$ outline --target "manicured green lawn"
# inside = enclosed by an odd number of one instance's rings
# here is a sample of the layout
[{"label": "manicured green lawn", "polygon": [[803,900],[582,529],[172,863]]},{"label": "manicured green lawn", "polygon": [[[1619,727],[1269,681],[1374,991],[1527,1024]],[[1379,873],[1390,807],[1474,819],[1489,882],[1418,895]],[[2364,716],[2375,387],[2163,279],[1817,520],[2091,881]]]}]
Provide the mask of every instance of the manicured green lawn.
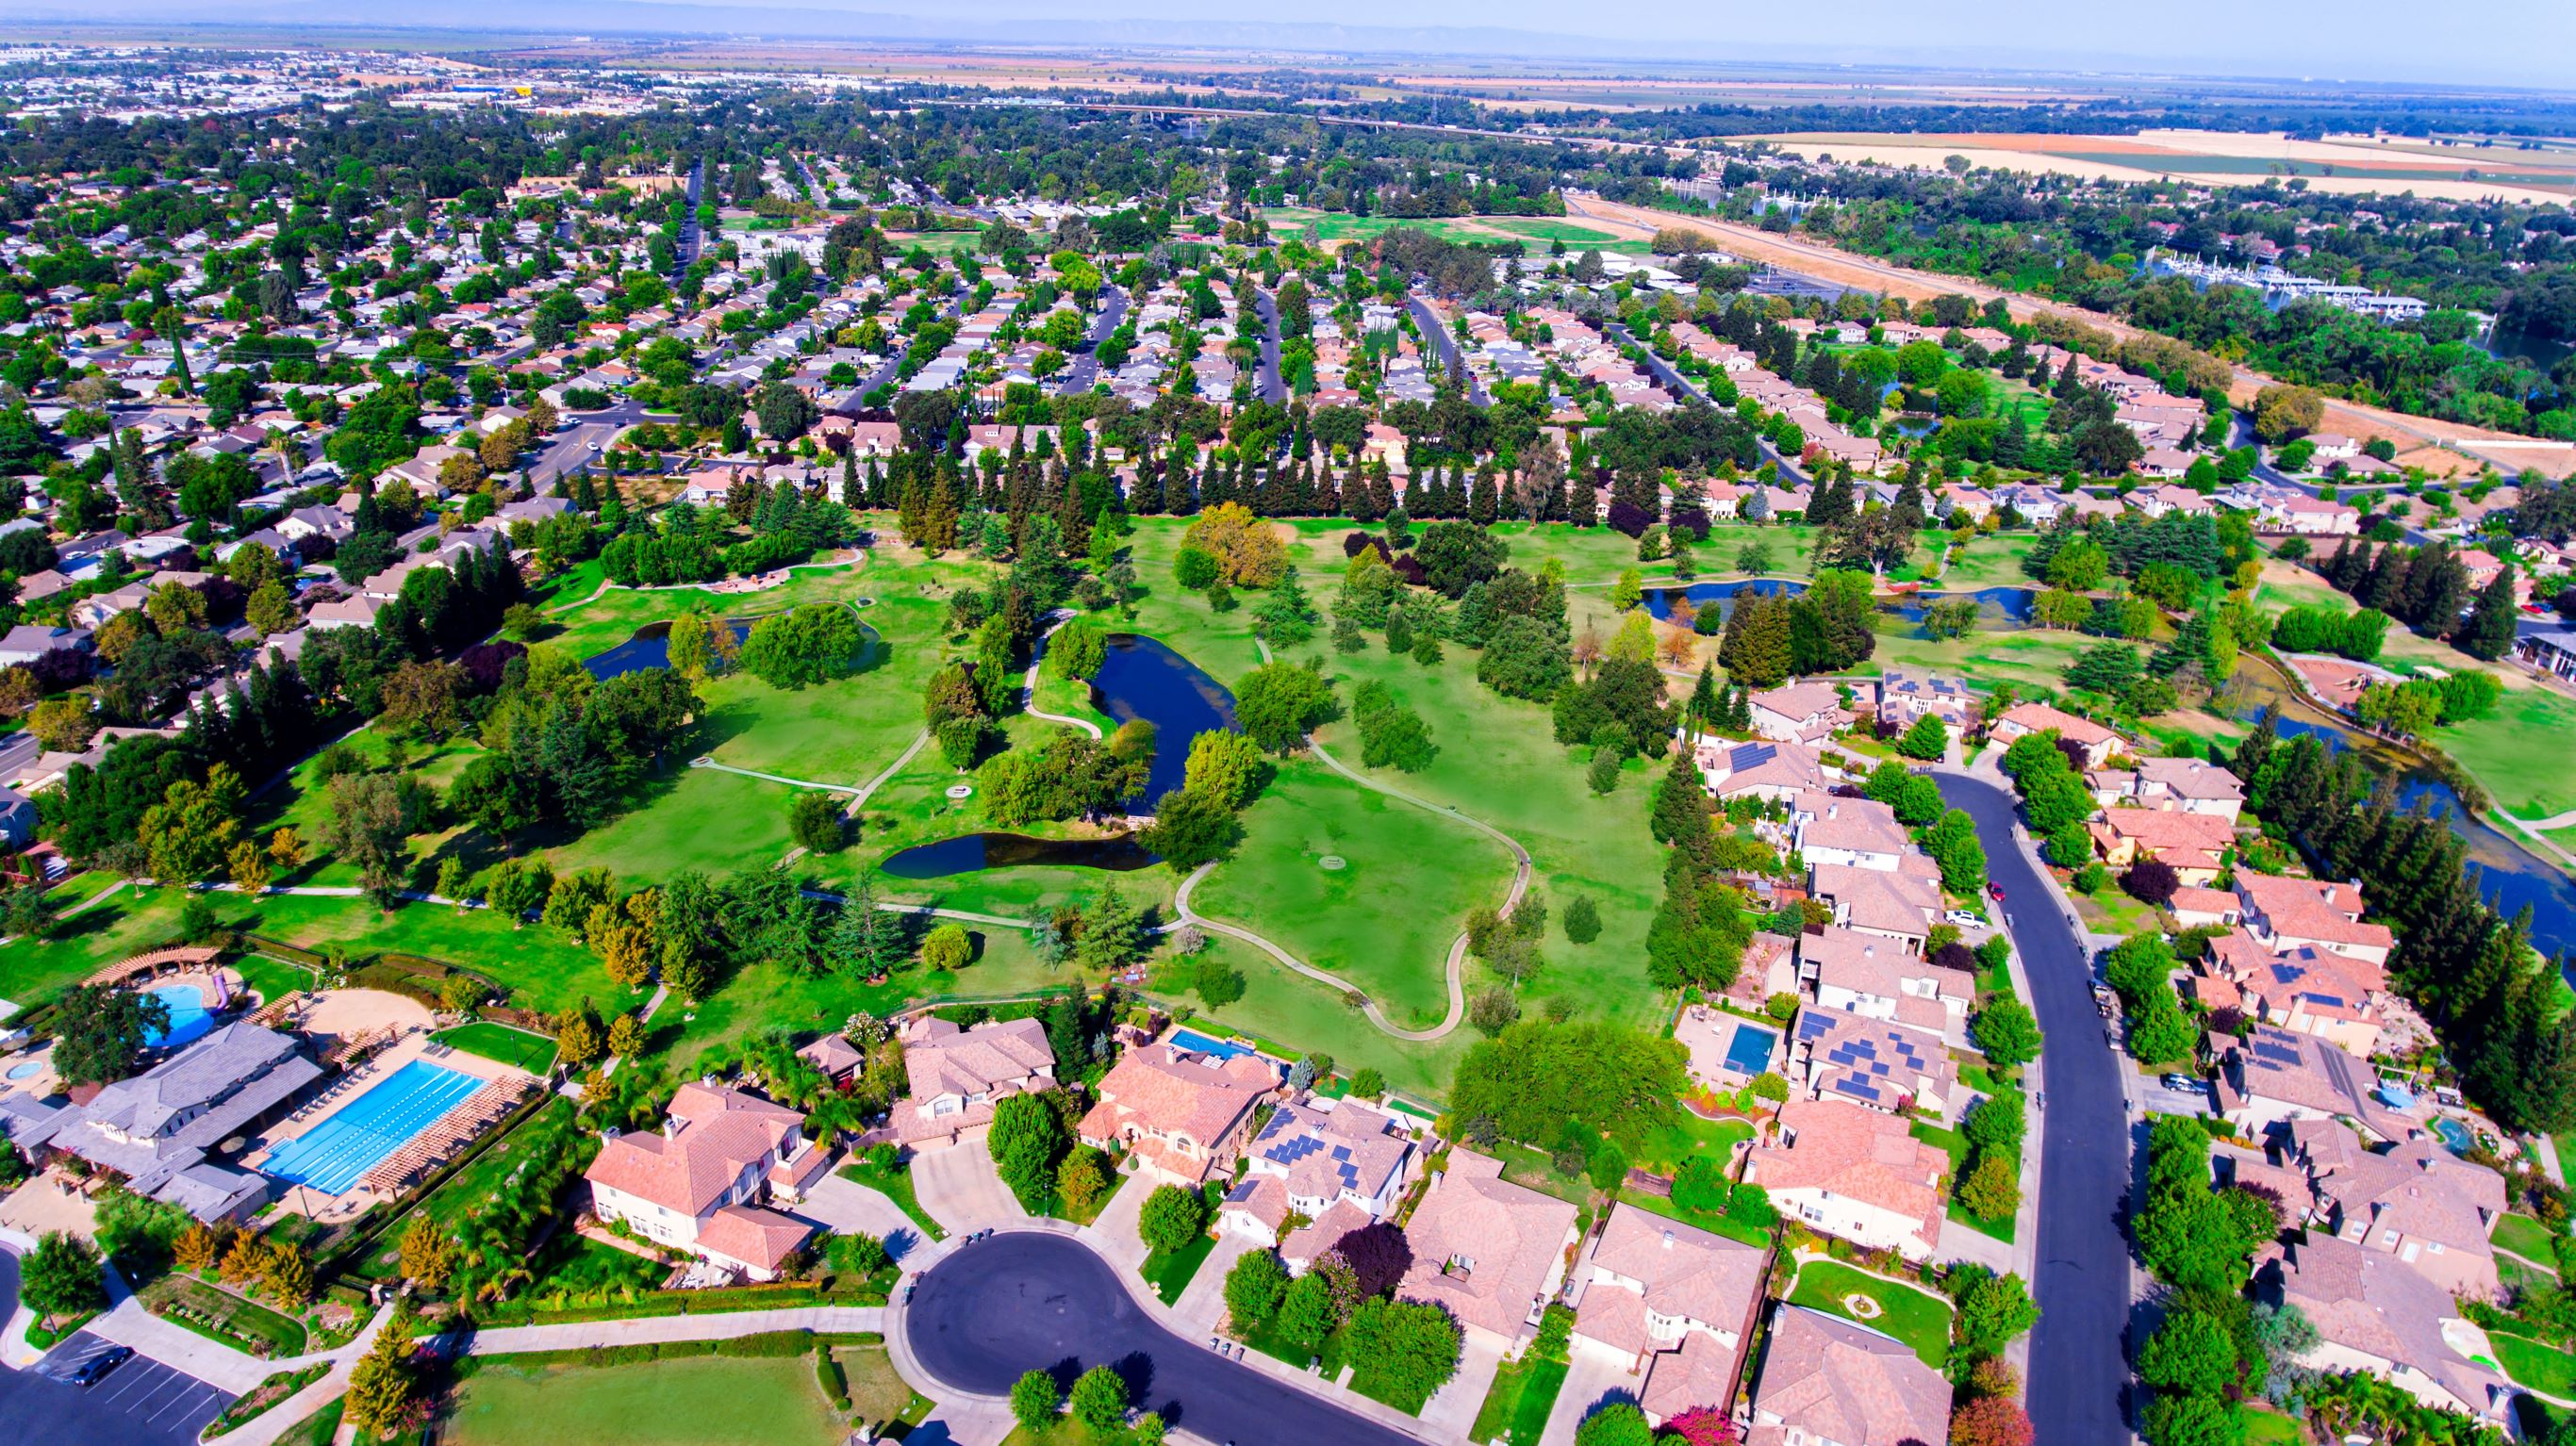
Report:
[{"label": "manicured green lawn", "polygon": [[1617,1195],[1623,1205],[1674,1220],[1753,1246],[1766,1247],[1772,1243],[1773,1231],[1765,1227],[1739,1220],[1722,1213],[1686,1209],[1674,1203],[1670,1198],[1624,1184]]},{"label": "manicured green lawn", "polygon": [[2509,1213],[2499,1219],[2492,1233],[2492,1242],[2497,1248],[2509,1251],[2539,1265],[2552,1266],[2555,1258],[2552,1246],[2552,1233],[2546,1225],[2532,1217],[2516,1213]]},{"label": "manicured green lawn", "polygon": [[173,1273],[151,1283],[139,1293],[152,1313],[238,1350],[251,1350],[267,1359],[281,1359],[303,1354],[308,1334],[301,1323],[233,1292],[184,1274]]},{"label": "manicured green lawn", "polygon": [[459,1386],[442,1421],[442,1439],[463,1446],[811,1446],[836,1446],[847,1430],[822,1397],[810,1355],[776,1359],[709,1358],[671,1360],[603,1368],[556,1366],[523,1371],[496,1362],[485,1365]]},{"label": "manicured green lawn", "polygon": [[[2566,768],[2564,749],[2546,745],[2548,740],[2565,738],[2576,726],[2576,700],[2535,684],[2508,689],[2491,716],[2438,729],[2433,740],[2476,778],[2498,806],[2528,820],[2576,809],[2576,771]],[[2468,660],[2454,655],[2451,666],[2458,667]]]},{"label": "manicured green lawn", "polygon": [[542,1074],[552,1066],[556,1053],[555,1041],[542,1035],[487,1021],[476,1021],[433,1034],[433,1040],[469,1053],[508,1064],[535,1074]]},{"label": "manicured green lawn", "polygon": [[1733,1118],[1706,1120],[1683,1109],[1676,1121],[1647,1132],[1637,1163],[1660,1174],[1675,1174],[1692,1156],[1707,1156],[1722,1165],[1730,1160],[1733,1143],[1753,1137],[1754,1127],[1749,1121]]},{"label": "manicured green lawn", "polygon": [[1140,1273],[1151,1284],[1166,1305],[1175,1305],[1192,1278],[1215,1248],[1215,1236],[1202,1234],[1179,1250],[1168,1253],[1154,1252],[1139,1266]]},{"label": "manicured green lawn", "polygon": [[2576,1356],[2533,1340],[2498,1332],[2490,1332],[2489,1339],[2506,1374],[2517,1383],[2545,1394],[2563,1399],[2576,1395]]},{"label": "manicured green lawn", "polygon": [[1789,1301],[1854,1320],[1860,1319],[1844,1304],[1844,1298],[1858,1293],[1881,1306],[1881,1314],[1862,1323],[1905,1342],[1929,1365],[1939,1369],[1946,1363],[1952,1311],[1946,1302],[1912,1287],[1877,1277],[1832,1260],[1811,1260],[1801,1265]]},{"label": "manicured green lawn", "polygon": [[2298,1446],[2307,1439],[2298,1419],[2266,1407],[2250,1404],[2239,1413],[2244,1429],[2242,1440],[2245,1446]]},{"label": "manicured green lawn", "polygon": [[1964,547],[1951,549],[1949,565],[1942,576],[1928,586],[1941,590],[1972,590],[1990,587],[2029,584],[2034,581],[2023,571],[2022,561],[2037,544],[2037,534],[2029,532],[2002,532],[1974,536]]},{"label": "manicured green lawn", "polygon": [[[1950,1170],[1954,1183],[1963,1175],[1971,1148],[1962,1133],[1954,1129],[1945,1129],[1924,1121],[1916,1121],[1909,1131],[1914,1138],[1943,1148],[1950,1158]],[[2016,1219],[2011,1216],[1997,1222],[1975,1214],[1954,1197],[1947,1204],[1948,1214],[1983,1234],[2009,1244],[2015,1237]]]},{"label": "manicured green lawn", "polygon": [[947,1230],[920,1205],[910,1176],[908,1162],[892,1170],[880,1170],[863,1158],[857,1158],[844,1165],[839,1172],[843,1177],[883,1193],[921,1228],[928,1239],[934,1241],[945,1239]]},{"label": "manicured green lawn", "polygon": [[1521,1361],[1506,1361],[1499,1369],[1475,1419],[1469,1438],[1476,1442],[1506,1441],[1512,1446],[1535,1446],[1542,1434],[1549,1413],[1567,1375],[1567,1362],[1525,1355]]},{"label": "manicured green lawn", "polygon": [[1376,1000],[1394,1021],[1419,1028],[1438,1022],[1447,1012],[1444,966],[1448,950],[1470,908],[1500,902],[1511,875],[1510,855],[1488,837],[1420,808],[1371,791],[1309,760],[1290,760],[1245,818],[1247,836],[1233,859],[1219,866],[1193,896],[1201,913],[1255,930],[1310,964],[1344,978]]},{"label": "manicured green lawn", "polygon": [[1917,624],[1882,615],[1876,622],[1878,637],[1874,656],[1856,671],[1873,675],[1892,665],[1966,677],[1973,683],[1990,686],[1997,681],[2012,681],[2026,698],[2035,690],[2060,691],[2064,688],[2063,671],[2086,646],[2098,641],[2078,631],[2025,628],[1979,630],[1959,639],[1935,640],[1923,637]]}]

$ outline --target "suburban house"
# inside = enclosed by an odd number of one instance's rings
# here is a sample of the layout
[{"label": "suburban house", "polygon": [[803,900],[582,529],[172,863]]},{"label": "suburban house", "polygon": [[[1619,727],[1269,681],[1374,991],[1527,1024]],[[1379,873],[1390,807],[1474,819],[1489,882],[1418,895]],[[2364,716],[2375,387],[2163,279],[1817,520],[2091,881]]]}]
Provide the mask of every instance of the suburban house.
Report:
[{"label": "suburban house", "polygon": [[1801,1010],[1793,1039],[1791,1078],[1804,1085],[1809,1099],[1838,1100],[1901,1116],[1920,1106],[1948,1122],[1961,1102],[1958,1068],[1942,1035],[1886,1019],[1810,1006]]},{"label": "suburban house", "polygon": [[1794,1097],[1780,1106],[1776,1137],[1756,1140],[1748,1154],[1743,1179],[1763,1185],[1776,1206],[1817,1230],[1869,1246],[1894,1250],[1913,1261],[1928,1260],[1937,1244],[1944,1213],[1941,1183],[1951,1167],[1946,1151],[1912,1137],[1905,1118]]},{"label": "suburban house", "polygon": [[256,1134],[268,1118],[323,1075],[322,1068],[302,1053],[295,1038],[240,1020],[215,1029],[144,1073],[106,1085],[84,1104],[51,1106],[26,1093],[11,1094],[0,1114],[0,1132],[32,1160],[57,1151],[124,1176],[126,1187],[138,1195],[178,1206],[202,1221],[239,1220],[268,1200],[268,1177],[210,1160],[225,1141]]},{"label": "suburban house", "polygon": [[888,1127],[899,1142],[910,1144],[943,1137],[952,1143],[966,1131],[990,1125],[996,1101],[1009,1094],[1044,1090],[1054,1085],[1054,1057],[1042,1022],[1035,1018],[990,1022],[968,1029],[925,1012],[906,1022],[900,1034],[910,1095],[892,1106]]},{"label": "suburban house", "polygon": [[2436,1140],[2422,1135],[2374,1151],[2338,1121],[2304,1121],[2293,1126],[2288,1136],[2292,1160],[2305,1172],[2311,1187],[2304,1196],[2288,1196],[2294,1207],[2307,1206],[2313,1229],[2399,1258],[2454,1296],[2494,1301],[2500,1293],[2500,1276],[2489,1234],[2508,1206],[2505,1181],[2496,1171],[2458,1158]]},{"label": "suburban house", "polygon": [[2237,820],[2244,800],[2244,785],[2232,772],[2201,759],[2152,758],[2140,760],[2135,770],[2104,774],[2104,778],[2120,782],[2107,798],[2097,789],[2097,798],[2107,807],[2118,807],[2125,801],[2150,810],[2169,810],[2224,818],[2231,823]]},{"label": "suburban house", "polygon": [[1731,1399],[1764,1295],[1766,1250],[1625,1205],[1615,1205],[1577,1274],[1582,1284],[1570,1346],[1617,1360],[1641,1380],[1635,1393],[1651,1424],[1658,1424],[1695,1406],[1722,1407]]},{"label": "suburban house", "polygon": [[2213,884],[2225,867],[2225,856],[2235,843],[2235,825],[2231,819],[2214,814],[2134,808],[2112,808],[2085,827],[2105,865],[2120,870],[2145,857],[2172,866],[2181,882],[2198,887]]},{"label": "suburban house", "polygon": [[631,1131],[610,1136],[587,1171],[595,1213],[604,1221],[623,1222],[653,1241],[695,1253],[711,1263],[757,1280],[774,1279],[783,1263],[810,1235],[811,1226],[759,1204],[768,1195],[794,1201],[823,1172],[829,1153],[803,1138],[801,1113],[737,1090],[693,1082],[679,1087],[660,1132]]},{"label": "suburban house", "polygon": [[1926,715],[1940,718],[1955,734],[1972,728],[1978,716],[1978,702],[1962,680],[1892,669],[1881,674],[1877,712],[1882,733],[1901,734]]},{"label": "suburban house", "polygon": [[1398,1118],[1354,1099],[1319,1101],[1279,1104],[1247,1149],[1248,1173],[1228,1192],[1219,1223],[1266,1245],[1281,1240],[1281,1228],[1293,1214],[1312,1222],[1294,1234],[1313,1236],[1313,1244],[1290,1260],[1294,1271],[1348,1232],[1384,1218],[1402,1194],[1414,1153],[1411,1131]]},{"label": "suburban house", "polygon": [[2484,1332],[2463,1317],[2450,1292],[2399,1258],[2340,1238],[2311,1232],[2301,1244],[2269,1246],[2256,1257],[2256,1299],[2275,1306],[2296,1305],[2318,1329],[2319,1341],[2300,1362],[2327,1373],[2366,1372],[2397,1385],[2428,1405],[2491,1420],[2501,1419],[2515,1390],[2498,1371],[2475,1358],[2495,1359]]},{"label": "suburban house", "polygon": [[1397,1290],[1400,1298],[1442,1305],[1462,1324],[1469,1339],[1496,1350],[1508,1350],[1555,1292],[1565,1273],[1568,1248],[1578,1242],[1576,1205],[1502,1180],[1500,1160],[1453,1146],[1448,1170],[1436,1176],[1405,1227],[1414,1258]]},{"label": "suburban house", "polygon": [[1912,840],[1889,806],[1866,798],[1849,798],[1826,794],[1802,795],[1796,806],[1795,849],[1811,864],[1836,864],[1892,871],[1913,848]]},{"label": "suburban house", "polygon": [[1221,1060],[1163,1041],[1129,1050],[1097,1086],[1098,1101],[1078,1124],[1083,1141],[1105,1149],[1115,1145],[1132,1153],[1170,1182],[1194,1185],[1204,1181],[1213,1170],[1230,1168],[1247,1140],[1253,1109],[1281,1083],[1276,1065],[1254,1054],[1242,1054]]},{"label": "suburban house", "polygon": [[2321,1037],[2257,1023],[2246,1038],[2223,1041],[2216,1092],[2221,1113],[2242,1132],[2257,1136],[2299,1120],[2349,1117],[2380,1138],[2397,1141],[2415,1132],[2413,1124],[2392,1114],[2373,1094],[2378,1080],[2367,1062]]},{"label": "suburban house", "polygon": [[1930,928],[1940,918],[1942,901],[1936,866],[1918,853],[1898,855],[1898,868],[1888,870],[1831,863],[1815,863],[1810,870],[1811,896],[1832,905],[1837,933],[1859,935],[1894,944],[1909,953],[1918,953],[1927,942]]},{"label": "suburban house", "polygon": [[2262,874],[2251,870],[2238,870],[2234,887],[2244,906],[2245,929],[2268,947],[2280,952],[2308,945],[2384,967],[2393,947],[2393,933],[2384,925],[2361,922],[2365,907],[2361,885]]},{"label": "suburban house", "polygon": [[2210,941],[2187,985],[2194,998],[2213,1009],[2232,1007],[2265,1024],[2327,1040],[2356,1056],[2367,1059],[2377,1047],[2388,1008],[2385,971],[2374,965],[2305,945],[2276,955],[2240,927]]},{"label": "suburban house", "polygon": [[1994,740],[2008,745],[2026,734],[2053,732],[2062,740],[2078,745],[2083,751],[2082,767],[2089,770],[2101,768],[2114,753],[2120,750],[2124,740],[2109,728],[2042,703],[2021,703],[1996,718],[1989,732]]},{"label": "suburban house", "polygon": [[1940,1036],[1959,1030],[1974,995],[1974,978],[1963,971],[1935,964],[1908,949],[1890,948],[1882,938],[1850,929],[1828,926],[1800,935],[1800,977],[1813,985],[1818,1008],[1896,1021]]},{"label": "suburban house", "polygon": [[1828,737],[1847,722],[1848,716],[1835,685],[1808,680],[1750,694],[1752,729],[1763,737],[1779,741],[1816,742]]},{"label": "suburban house", "polygon": [[1747,1446],[1933,1446],[1947,1440],[1952,1391],[1950,1383],[1899,1340],[1853,1321],[1785,1302],[1774,1309],[1767,1346],[1752,1396]]},{"label": "suburban house", "polygon": [[1750,797],[1766,801],[1791,802],[1805,792],[1822,792],[1828,784],[1818,756],[1812,748],[1772,741],[1736,743],[1707,737],[1697,743],[1693,754],[1709,790],[1721,800]]}]

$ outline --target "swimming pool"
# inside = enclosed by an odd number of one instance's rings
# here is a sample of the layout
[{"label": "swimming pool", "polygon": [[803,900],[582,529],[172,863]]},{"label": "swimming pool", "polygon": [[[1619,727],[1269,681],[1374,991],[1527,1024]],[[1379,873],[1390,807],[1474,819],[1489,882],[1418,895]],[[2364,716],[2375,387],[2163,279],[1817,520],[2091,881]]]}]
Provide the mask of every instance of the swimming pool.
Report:
[{"label": "swimming pool", "polygon": [[1757,1076],[1769,1068],[1777,1038],[1775,1033],[1743,1023],[1738,1023],[1727,1050],[1725,1059],[1728,1069],[1747,1076]]},{"label": "swimming pool", "polygon": [[414,1060],[305,1133],[274,1150],[260,1169],[272,1177],[334,1195],[344,1193],[365,1173],[477,1089],[484,1083],[475,1076]]},{"label": "swimming pool", "polygon": [[2430,1128],[2455,1154],[2466,1155],[2475,1145],[2469,1129],[2458,1120],[2448,1116],[2435,1116],[2430,1122]]},{"label": "swimming pool", "polygon": [[1192,1030],[1178,1029],[1170,1035],[1170,1043],[1184,1049],[1209,1055],[1222,1060],[1257,1053],[1251,1046],[1235,1042],[1214,1039]]},{"label": "swimming pool", "polygon": [[12,1081],[18,1081],[34,1077],[44,1072],[47,1067],[42,1061],[31,1061],[14,1066],[7,1071],[5,1078]]},{"label": "swimming pool", "polygon": [[172,1047],[189,1043],[209,1033],[212,1029],[214,1016],[206,1007],[202,992],[198,986],[183,984],[168,984],[147,991],[150,995],[163,1001],[169,1009],[169,1024],[165,1030],[146,1032],[145,1043],[151,1047]]}]

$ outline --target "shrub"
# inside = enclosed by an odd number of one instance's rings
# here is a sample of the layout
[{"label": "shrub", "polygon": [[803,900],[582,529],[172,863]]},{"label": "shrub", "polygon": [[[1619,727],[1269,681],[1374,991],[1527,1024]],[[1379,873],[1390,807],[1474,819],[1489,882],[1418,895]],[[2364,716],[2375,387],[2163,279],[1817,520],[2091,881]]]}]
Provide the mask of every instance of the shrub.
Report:
[{"label": "shrub", "polygon": [[2133,897],[2160,908],[2169,905],[2181,885],[2178,872],[2170,865],[2154,858],[2143,858],[2134,863],[2121,874],[2119,881],[2123,889]]}]

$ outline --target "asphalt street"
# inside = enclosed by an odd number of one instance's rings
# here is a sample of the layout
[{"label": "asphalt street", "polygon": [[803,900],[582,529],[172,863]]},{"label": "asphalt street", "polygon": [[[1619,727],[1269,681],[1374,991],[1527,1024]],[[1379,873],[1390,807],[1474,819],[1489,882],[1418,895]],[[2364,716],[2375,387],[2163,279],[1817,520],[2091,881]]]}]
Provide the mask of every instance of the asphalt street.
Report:
[{"label": "asphalt street", "polygon": [[1280,372],[1281,333],[1278,313],[1273,294],[1255,289],[1254,295],[1257,311],[1265,326],[1260,345],[1256,389],[1259,400],[1284,405],[1287,400],[1287,390]]},{"label": "asphalt street", "polygon": [[1071,357],[1057,387],[1058,395],[1072,395],[1090,390],[1098,376],[1099,368],[1096,349],[1121,323],[1128,308],[1128,297],[1123,289],[1111,287],[1102,294],[1103,307],[1090,328],[1079,351]]},{"label": "asphalt street", "polygon": [[[1432,360],[1442,369],[1452,366],[1458,354],[1458,341],[1438,314],[1419,294],[1408,296],[1409,308],[1418,331],[1435,354]],[[1469,399],[1478,407],[1491,405],[1491,398],[1481,377],[1471,372],[1467,375]]]},{"label": "asphalt street", "polygon": [[[191,1446],[201,1429],[232,1400],[229,1394],[172,1368],[137,1355],[87,1389],[54,1379],[46,1372],[75,1364],[110,1344],[84,1330],[54,1348],[37,1367],[19,1372],[0,1367],[0,1439],[56,1446]],[[12,1252],[0,1251],[0,1320],[15,1314],[20,1264]]]},{"label": "asphalt street", "polygon": [[1204,1343],[1174,1336],[1141,1312],[1107,1262],[1077,1240],[1043,1232],[1007,1232],[956,1251],[924,1274],[904,1317],[909,1349],[930,1374],[952,1387],[999,1397],[1028,1369],[1048,1369],[1066,1386],[1085,1369],[1107,1363],[1127,1380],[1132,1404],[1161,1413],[1167,1424],[1207,1441],[1242,1446],[1312,1446],[1396,1446],[1412,1439],[1216,1354]]},{"label": "asphalt street", "polygon": [[2038,1442],[2114,1442],[2129,1438],[2120,1403],[2129,1376],[2121,1336],[2130,1314],[2129,1250],[2120,1219],[2121,1198],[2130,1184],[2134,1147],[2121,1081],[2122,1063],[2107,1043],[2093,998],[2090,950],[2062,915],[2012,834],[2017,805],[2008,793],[1988,782],[1945,773],[1936,777],[1945,801],[1969,813],[1977,829],[2032,991],[2031,1003],[2045,1036],[2040,1199],[2033,1294],[2041,1315],[2032,1333],[2027,1402]]},{"label": "asphalt street", "polygon": [[[1650,347],[1643,347],[1647,368],[1660,384],[1680,398],[1708,405],[1708,398],[1690,380]],[[1783,483],[1793,486],[1810,480],[1797,461],[1786,456],[1766,437],[1759,437],[1757,442],[1762,454],[1776,464]],[[1616,323],[1604,323],[1604,334],[1615,342],[1624,345],[1637,345],[1634,336],[1623,326]]]}]

